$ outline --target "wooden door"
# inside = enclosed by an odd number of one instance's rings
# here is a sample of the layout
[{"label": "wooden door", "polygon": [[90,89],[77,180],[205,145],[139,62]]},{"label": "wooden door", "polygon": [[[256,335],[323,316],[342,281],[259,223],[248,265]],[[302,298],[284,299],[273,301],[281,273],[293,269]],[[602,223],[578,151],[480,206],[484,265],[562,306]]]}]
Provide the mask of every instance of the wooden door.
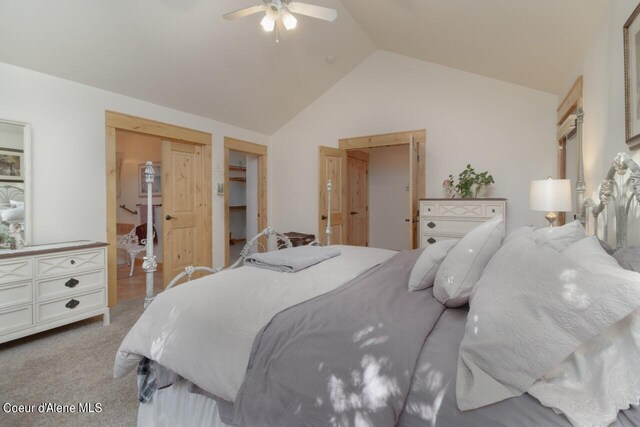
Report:
[{"label": "wooden door", "polygon": [[409,147],[410,167],[409,194],[410,194],[408,210],[409,242],[409,247],[414,249],[419,247],[419,199],[426,197],[425,165],[426,159],[425,146],[425,142],[418,140],[415,136],[411,136]]},{"label": "wooden door", "polygon": [[169,141],[163,141],[162,154],[163,217],[158,219],[164,221],[163,232],[163,275],[165,285],[188,266],[212,266],[211,199],[211,151],[209,146]]},{"label": "wooden door", "polygon": [[348,209],[349,213],[348,244],[355,246],[368,246],[369,223],[368,200],[369,193],[368,172],[368,153],[361,151],[348,151]]},{"label": "wooden door", "polygon": [[[327,225],[327,215],[331,216],[331,244],[347,244],[347,238],[348,217],[347,204],[347,151],[334,148],[319,146],[318,191],[319,197],[318,208],[318,236],[320,243],[327,244],[327,237],[325,232]],[[332,183],[331,200],[331,212],[327,213],[327,182],[330,178]]]}]

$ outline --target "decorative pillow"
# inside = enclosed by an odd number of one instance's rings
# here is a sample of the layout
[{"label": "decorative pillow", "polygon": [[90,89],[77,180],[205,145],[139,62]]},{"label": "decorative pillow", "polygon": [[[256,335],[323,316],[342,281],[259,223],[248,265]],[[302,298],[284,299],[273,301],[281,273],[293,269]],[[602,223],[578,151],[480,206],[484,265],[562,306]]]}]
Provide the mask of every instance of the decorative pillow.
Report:
[{"label": "decorative pillow", "polygon": [[452,249],[442,263],[437,273],[434,286],[434,295],[436,299],[448,307],[458,307],[467,303],[472,290],[487,264],[501,245],[503,237],[503,216],[497,216],[476,227],[463,237],[461,241]]},{"label": "decorative pillow", "polygon": [[600,240],[595,236],[590,236],[579,240],[561,252],[582,267],[590,271],[594,271],[603,274],[605,269],[622,269],[615,258],[606,253],[605,249],[601,245]]},{"label": "decorative pillow", "polygon": [[640,272],[640,246],[635,246],[621,249],[615,252],[613,256],[623,269]]},{"label": "decorative pillow", "polygon": [[560,252],[564,250],[579,240],[586,237],[586,233],[581,223],[577,220],[558,227],[548,227],[535,230],[534,235],[539,242],[543,242]]},{"label": "decorative pillow", "polygon": [[10,205],[13,207],[24,207],[24,201],[22,201],[10,200]]},{"label": "decorative pillow", "polygon": [[[640,310],[636,309],[633,313],[582,345],[558,366],[533,384],[527,391],[545,405],[564,413],[574,426],[607,426],[615,421],[619,410],[626,409],[632,404],[637,404],[640,399],[640,352]],[[640,284],[640,274],[624,270],[601,246],[598,237],[592,236],[576,242],[562,253],[586,270],[594,274],[604,274]]]},{"label": "decorative pillow", "polygon": [[23,220],[25,212],[24,207],[17,207],[19,208],[15,208],[1,211],[1,216],[2,220],[7,222],[12,221],[16,221]]},{"label": "decorative pillow", "polygon": [[541,378],[559,366],[581,346],[631,314],[640,307],[640,287],[636,282],[586,270],[562,253],[521,236],[502,246],[489,263],[474,290],[463,339],[460,346],[456,386],[457,403],[461,410],[472,409],[491,404],[526,392]]},{"label": "decorative pillow", "polygon": [[459,241],[459,239],[452,239],[437,242],[430,246],[425,248],[412,269],[408,286],[409,291],[417,291],[426,289],[433,286],[436,274],[442,262],[446,257],[448,253]]},{"label": "decorative pillow", "polygon": [[519,228],[518,228],[507,234],[502,243],[504,245],[510,241],[516,238],[521,237],[529,237],[534,235],[534,230],[535,230],[533,226],[524,226]]}]

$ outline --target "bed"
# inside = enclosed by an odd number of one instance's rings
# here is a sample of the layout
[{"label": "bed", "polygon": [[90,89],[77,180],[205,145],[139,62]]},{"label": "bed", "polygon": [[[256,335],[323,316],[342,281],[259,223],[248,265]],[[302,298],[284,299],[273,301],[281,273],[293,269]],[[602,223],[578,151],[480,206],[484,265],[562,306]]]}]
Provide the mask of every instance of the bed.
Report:
[{"label": "bed", "polygon": [[[250,253],[252,241],[232,269],[189,268],[172,282],[169,290],[157,295],[126,337],[117,353],[114,375],[121,378],[137,368],[140,404],[138,426],[319,425],[478,426],[556,426],[587,425],[640,426],[640,382],[606,409],[609,418],[588,418],[601,401],[583,393],[622,380],[612,367],[593,368],[594,361],[585,356],[598,351],[603,360],[635,351],[607,345],[633,339],[633,328],[627,324],[640,306],[638,273],[617,271],[603,277],[593,263],[582,266],[595,242],[576,221],[560,231],[520,229],[503,239],[486,224],[488,238],[481,242],[463,240],[442,252],[436,273],[430,276],[433,285],[412,293],[407,290],[417,265],[423,261],[423,250],[396,252],[381,249],[329,246],[341,254],[292,274],[240,265]],[[640,167],[624,153],[617,156],[601,188],[598,201],[585,200],[581,214],[587,229],[599,234],[622,252],[627,249],[629,217],[640,199]],[[455,251],[466,254],[477,252],[460,285],[440,270],[456,269],[462,261],[451,260]],[[172,285],[198,271],[213,273],[181,286]],[[542,293],[554,291],[557,282],[559,301],[543,300]],[[476,262],[492,243],[496,247],[485,262]],[[274,236],[278,233],[269,228],[262,235]],[[599,251],[595,260],[605,259]]]}]

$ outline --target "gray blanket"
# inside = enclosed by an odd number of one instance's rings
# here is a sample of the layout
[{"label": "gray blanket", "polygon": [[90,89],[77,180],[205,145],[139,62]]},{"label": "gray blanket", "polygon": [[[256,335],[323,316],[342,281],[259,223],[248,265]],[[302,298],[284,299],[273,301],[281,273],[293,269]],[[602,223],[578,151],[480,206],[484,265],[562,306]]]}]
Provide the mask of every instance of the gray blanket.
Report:
[{"label": "gray blanket", "polygon": [[244,265],[284,272],[294,273],[312,266],[329,259],[340,255],[340,251],[334,248],[315,246],[300,246],[274,251],[253,254],[244,259]]},{"label": "gray blanket", "polygon": [[244,426],[337,426],[350,425],[391,426],[397,422],[410,389],[412,373],[426,337],[445,308],[433,298],[432,292],[408,292],[407,285],[412,267],[421,251],[400,253],[384,263],[333,291],[287,309],[276,315],[256,336],[245,379],[236,399],[234,423]]}]

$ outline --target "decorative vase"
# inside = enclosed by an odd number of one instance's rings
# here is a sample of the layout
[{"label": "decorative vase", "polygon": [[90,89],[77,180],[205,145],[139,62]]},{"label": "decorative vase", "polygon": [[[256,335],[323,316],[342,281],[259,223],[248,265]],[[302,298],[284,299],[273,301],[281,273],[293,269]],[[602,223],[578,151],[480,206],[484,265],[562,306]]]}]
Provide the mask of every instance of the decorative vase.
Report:
[{"label": "decorative vase", "polygon": [[488,186],[478,186],[480,187],[476,188],[475,194],[475,198],[487,198],[488,194]]}]

